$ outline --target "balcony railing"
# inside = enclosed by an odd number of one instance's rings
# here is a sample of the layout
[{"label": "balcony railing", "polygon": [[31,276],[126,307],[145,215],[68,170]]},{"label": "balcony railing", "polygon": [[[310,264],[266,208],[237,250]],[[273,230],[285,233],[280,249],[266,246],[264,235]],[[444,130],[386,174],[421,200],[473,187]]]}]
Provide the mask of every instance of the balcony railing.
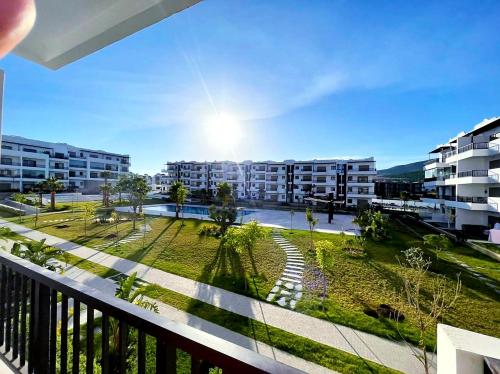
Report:
[{"label": "balcony railing", "polygon": [[489,175],[489,171],[487,170],[471,170],[469,171],[459,172],[458,174],[458,178],[469,177],[488,177]]},{"label": "balcony railing", "polygon": [[488,202],[488,198],[486,197],[480,197],[462,196],[457,196],[457,201],[460,202],[470,203],[487,204]]},{"label": "balcony railing", "polygon": [[424,163],[424,165],[429,165],[434,163],[439,162],[439,158],[433,158],[435,159],[431,159]]},{"label": "balcony railing", "polygon": [[[191,355],[191,373],[206,372],[208,367],[218,367],[229,373],[301,373],[298,370],[189,326],[177,323],[132,304],[96,290],[6,253],[0,253],[0,335],[1,355],[12,363],[19,372],[42,373],[68,372],[70,365],[76,373],[81,364],[89,374],[95,371],[95,348],[99,343],[103,358],[100,362],[103,373],[126,372],[130,343],[137,356],[137,373],[146,373],[146,363],[154,363],[156,373],[176,373],[177,348]],[[116,360],[109,361],[111,324],[117,326]],[[155,339],[156,354],[147,349],[147,337]],[[130,340],[129,331],[137,333],[137,339]],[[85,362],[80,362],[83,345],[86,357]],[[86,315],[85,322],[81,321],[82,312]],[[72,317],[69,312],[71,305],[73,310]],[[72,318],[73,324],[67,323]],[[72,350],[68,349],[71,343]]]}]

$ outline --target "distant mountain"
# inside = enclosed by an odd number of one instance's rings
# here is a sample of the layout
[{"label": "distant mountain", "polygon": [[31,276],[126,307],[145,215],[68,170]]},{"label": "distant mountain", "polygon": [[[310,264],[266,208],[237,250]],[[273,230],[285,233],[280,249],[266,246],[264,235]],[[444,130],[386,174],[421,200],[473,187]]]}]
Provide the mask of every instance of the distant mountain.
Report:
[{"label": "distant mountain", "polygon": [[419,181],[424,179],[424,174],[423,167],[426,161],[418,161],[420,162],[408,163],[410,164],[399,165],[386,169],[382,170],[378,170],[378,176],[407,179],[411,181]]}]

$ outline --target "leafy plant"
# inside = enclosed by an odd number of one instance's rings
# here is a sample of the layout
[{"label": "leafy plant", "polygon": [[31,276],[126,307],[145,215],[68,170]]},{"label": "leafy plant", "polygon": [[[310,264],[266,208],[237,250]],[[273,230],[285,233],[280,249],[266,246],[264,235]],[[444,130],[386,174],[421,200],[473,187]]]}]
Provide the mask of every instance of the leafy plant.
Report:
[{"label": "leafy plant", "polygon": [[11,196],[11,200],[12,200],[18,203],[18,210],[19,218],[19,222],[22,222],[22,216],[24,213],[23,209],[22,208],[22,204],[25,204],[27,201],[27,199],[25,195],[21,193],[15,193]]},{"label": "leafy plant", "polygon": [[14,243],[11,250],[12,254],[27,260],[35,264],[55,272],[61,268],[61,266],[56,264],[56,258],[64,252],[59,249],[51,247],[45,244],[45,239],[39,241],[33,241],[22,244],[18,242]]},{"label": "leafy plant", "polygon": [[324,310],[324,301],[326,297],[327,289],[327,282],[326,271],[333,266],[333,254],[335,246],[331,241],[326,240],[323,240],[315,242],[316,256],[316,260],[319,267],[323,274],[323,285],[322,304]]},{"label": "leafy plant", "polygon": [[214,224],[203,224],[198,231],[198,235],[205,236],[212,236],[216,237],[220,236],[220,228],[218,225]]},{"label": "leafy plant", "polygon": [[230,206],[226,206],[218,207],[213,205],[208,208],[209,213],[209,217],[216,222],[220,229],[219,228],[221,235],[225,234],[228,228],[236,221],[237,217],[237,212],[236,208]]},{"label": "leafy plant", "polygon": [[375,241],[382,241],[388,237],[388,223],[387,219],[383,216],[381,212],[375,211],[369,209],[362,212],[354,219],[354,223],[358,224],[361,228],[362,234],[365,238],[369,238]]},{"label": "leafy plant", "polygon": [[424,243],[435,250],[436,260],[437,261],[439,261],[439,252],[445,250],[450,250],[453,246],[452,242],[449,239],[445,234],[429,234],[424,236],[423,235],[423,239]]}]

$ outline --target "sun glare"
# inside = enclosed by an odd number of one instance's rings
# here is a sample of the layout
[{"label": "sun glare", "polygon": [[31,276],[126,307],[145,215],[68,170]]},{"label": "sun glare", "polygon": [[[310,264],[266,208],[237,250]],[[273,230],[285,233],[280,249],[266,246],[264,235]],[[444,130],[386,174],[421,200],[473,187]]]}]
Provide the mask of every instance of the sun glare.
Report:
[{"label": "sun glare", "polygon": [[242,137],[242,130],[240,125],[235,118],[225,113],[220,113],[207,121],[205,128],[206,128],[206,136],[211,145],[218,147],[229,148],[233,148],[237,146]]}]

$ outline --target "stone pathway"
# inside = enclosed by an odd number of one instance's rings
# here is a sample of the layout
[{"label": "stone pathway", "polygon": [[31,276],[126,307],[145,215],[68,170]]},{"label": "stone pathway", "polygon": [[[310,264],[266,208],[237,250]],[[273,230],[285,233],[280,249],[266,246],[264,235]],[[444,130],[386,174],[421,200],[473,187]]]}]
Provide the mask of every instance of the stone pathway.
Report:
[{"label": "stone pathway", "polygon": [[452,254],[448,254],[448,256],[454,260],[458,265],[462,267],[471,274],[478,279],[487,286],[492,289],[498,294],[500,294],[500,290],[497,286],[497,285],[493,283],[488,279],[478,272],[472,267],[461,261]]},{"label": "stone pathway", "polygon": [[[38,231],[7,221],[0,219],[0,227],[7,227],[18,234],[37,241],[46,239],[46,244],[66,251],[76,256],[129,275],[137,271],[138,277],[146,281],[189,297],[294,334],[349,353],[394,369],[410,374],[421,374],[421,363],[414,355],[419,350],[415,347],[411,347],[402,342],[393,341],[345,326],[299,313],[292,310],[241,295],[213,286],[173,274],[139,263],[115,256],[87,247]],[[435,354],[429,353],[432,366],[431,373],[435,373]]]},{"label": "stone pathway", "polygon": [[76,221],[81,219],[75,218],[70,218],[68,219],[64,219],[48,220],[40,221],[40,223],[56,223],[63,222]]},{"label": "stone pathway", "polygon": [[127,236],[116,242],[117,241],[112,241],[108,242],[98,245],[94,246],[94,248],[102,250],[115,245],[117,246],[119,245],[126,244],[144,237],[145,232],[151,231],[151,228],[148,224],[145,228],[143,224],[138,232],[137,231]]},{"label": "stone pathway", "polygon": [[297,302],[302,298],[303,292],[303,288],[302,279],[304,271],[304,259],[298,248],[282,237],[280,233],[273,230],[272,237],[277,244],[286,252],[287,260],[284,271],[281,277],[277,282],[267,297],[267,301],[271,302],[275,302],[282,307],[287,307],[293,309],[295,309]]}]

